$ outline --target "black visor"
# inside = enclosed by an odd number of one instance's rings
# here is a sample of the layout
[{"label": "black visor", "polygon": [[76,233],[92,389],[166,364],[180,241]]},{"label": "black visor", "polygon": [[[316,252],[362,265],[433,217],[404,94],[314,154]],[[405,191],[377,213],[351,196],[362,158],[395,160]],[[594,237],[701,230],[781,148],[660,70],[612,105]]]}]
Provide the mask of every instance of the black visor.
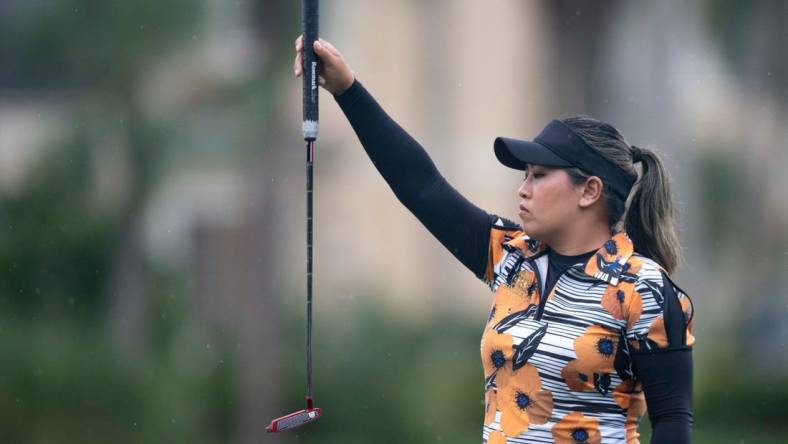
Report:
[{"label": "black visor", "polygon": [[636,179],[607,160],[590,147],[564,123],[558,120],[552,120],[532,142],[509,138],[499,137],[495,139],[494,148],[496,156],[500,162],[509,167],[520,170],[524,170],[528,164],[564,167],[576,167],[598,177],[625,201],[628,196],[629,192]]}]

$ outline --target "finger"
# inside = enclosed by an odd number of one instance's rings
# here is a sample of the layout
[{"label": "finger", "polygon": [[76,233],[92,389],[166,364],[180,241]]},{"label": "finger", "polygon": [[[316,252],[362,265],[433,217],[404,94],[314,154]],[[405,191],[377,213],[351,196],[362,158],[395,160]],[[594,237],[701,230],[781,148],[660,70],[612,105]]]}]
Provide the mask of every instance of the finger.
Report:
[{"label": "finger", "polygon": [[319,39],[319,40],[323,46],[327,48],[329,52],[330,52],[334,55],[339,57],[341,54],[331,43],[322,39]]},{"label": "finger", "polygon": [[297,50],[303,45],[303,35],[299,35],[296,39],[295,42],[295,46]]},{"label": "finger", "polygon": [[316,40],[316,41],[313,42],[313,48],[314,52],[323,58],[326,54],[326,48],[322,46],[320,42]]},{"label": "finger", "polygon": [[326,82],[324,77],[320,76],[318,76],[318,81],[320,86],[324,86]]},{"label": "finger", "polygon": [[332,53],[324,46],[319,41],[315,41],[313,47],[315,52],[324,62],[333,63],[333,60],[336,56]]},{"label": "finger", "polygon": [[296,77],[300,76],[301,72],[301,59],[300,55],[296,55],[294,63],[294,73]]}]

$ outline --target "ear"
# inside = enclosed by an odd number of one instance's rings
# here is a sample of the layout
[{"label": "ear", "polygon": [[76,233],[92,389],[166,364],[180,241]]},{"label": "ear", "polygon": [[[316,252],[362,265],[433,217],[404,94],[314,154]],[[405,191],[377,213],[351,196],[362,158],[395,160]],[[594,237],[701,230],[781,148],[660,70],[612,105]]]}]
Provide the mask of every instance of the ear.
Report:
[{"label": "ear", "polygon": [[580,194],[578,204],[581,208],[585,208],[593,206],[598,201],[602,198],[603,192],[603,181],[597,176],[591,176],[584,184],[580,186],[579,191]]}]

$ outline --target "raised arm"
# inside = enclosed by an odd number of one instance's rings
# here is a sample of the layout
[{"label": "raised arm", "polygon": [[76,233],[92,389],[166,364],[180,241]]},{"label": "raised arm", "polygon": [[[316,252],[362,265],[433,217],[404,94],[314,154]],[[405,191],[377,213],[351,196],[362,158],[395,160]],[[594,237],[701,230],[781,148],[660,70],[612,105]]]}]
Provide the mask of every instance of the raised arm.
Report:
[{"label": "raised arm", "polygon": [[[397,197],[449,251],[478,277],[483,278],[487,265],[490,230],[495,217],[474,205],[453,188],[439,172],[425,150],[387,114],[352,73],[339,52],[330,43],[320,40],[313,48],[323,62],[324,69],[319,81],[324,88],[332,93],[351,124],[367,154]],[[296,41],[295,75],[299,76],[302,69],[300,65],[301,42],[300,37]]]}]

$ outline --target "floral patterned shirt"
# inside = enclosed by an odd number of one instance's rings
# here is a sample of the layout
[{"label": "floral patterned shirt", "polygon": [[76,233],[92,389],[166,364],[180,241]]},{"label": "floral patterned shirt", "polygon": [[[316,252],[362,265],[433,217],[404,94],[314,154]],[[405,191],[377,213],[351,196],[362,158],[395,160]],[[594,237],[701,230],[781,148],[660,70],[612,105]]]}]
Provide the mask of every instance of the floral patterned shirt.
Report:
[{"label": "floral patterned shirt", "polygon": [[[633,243],[624,230],[616,233],[586,262],[570,267],[560,276],[540,308],[540,296],[548,264],[545,245],[528,237],[519,226],[500,218],[491,228],[488,266],[483,279],[494,293],[490,314],[482,336],[481,353],[485,377],[485,414],[483,437],[487,444],[516,443],[638,443],[638,424],[646,409],[641,383],[633,370],[632,353],[638,350],[668,348],[665,320],[664,285],[675,285],[662,278],[667,275],[656,262],[633,251]],[[692,304],[685,293],[677,288],[685,330],[685,347],[692,347]]]}]

